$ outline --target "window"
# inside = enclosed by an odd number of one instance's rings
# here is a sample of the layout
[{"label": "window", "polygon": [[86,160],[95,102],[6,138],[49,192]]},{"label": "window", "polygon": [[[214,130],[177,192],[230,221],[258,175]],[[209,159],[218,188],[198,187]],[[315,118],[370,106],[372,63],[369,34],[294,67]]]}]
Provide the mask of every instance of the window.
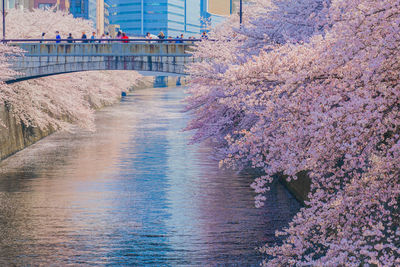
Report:
[{"label": "window", "polygon": [[39,3],[38,6],[39,9],[49,9],[55,4],[47,3]]},{"label": "window", "polygon": [[80,1],[76,1],[75,4],[75,9],[76,13],[82,13],[82,3]]}]

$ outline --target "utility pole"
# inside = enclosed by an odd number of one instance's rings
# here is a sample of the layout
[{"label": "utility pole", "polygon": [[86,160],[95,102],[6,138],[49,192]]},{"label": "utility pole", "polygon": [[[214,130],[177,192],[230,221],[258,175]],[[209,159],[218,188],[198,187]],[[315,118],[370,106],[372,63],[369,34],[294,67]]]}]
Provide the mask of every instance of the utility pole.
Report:
[{"label": "utility pole", "polygon": [[144,35],[144,2],[145,1],[141,0],[141,35]]},{"label": "utility pole", "polygon": [[240,20],[240,24],[242,24],[243,11],[242,7],[243,9],[242,4],[243,4],[242,1],[244,0],[240,0],[240,8],[239,12]]},{"label": "utility pole", "polygon": [[5,14],[6,16],[5,11],[5,1],[7,0],[2,0],[2,17],[3,25],[2,23],[3,29],[3,43],[5,43]]}]

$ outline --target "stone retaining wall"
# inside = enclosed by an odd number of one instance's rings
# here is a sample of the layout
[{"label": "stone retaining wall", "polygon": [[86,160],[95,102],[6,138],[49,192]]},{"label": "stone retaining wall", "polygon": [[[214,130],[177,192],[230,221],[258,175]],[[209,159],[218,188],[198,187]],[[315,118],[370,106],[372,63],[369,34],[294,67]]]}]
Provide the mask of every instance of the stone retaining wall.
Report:
[{"label": "stone retaining wall", "polygon": [[4,104],[0,104],[0,120],[4,125],[0,127],[0,160],[1,160],[11,155],[36,142],[46,136],[52,133],[52,131],[42,131],[37,128],[29,127],[25,127],[23,124],[17,123],[16,119],[10,114],[7,108]]}]

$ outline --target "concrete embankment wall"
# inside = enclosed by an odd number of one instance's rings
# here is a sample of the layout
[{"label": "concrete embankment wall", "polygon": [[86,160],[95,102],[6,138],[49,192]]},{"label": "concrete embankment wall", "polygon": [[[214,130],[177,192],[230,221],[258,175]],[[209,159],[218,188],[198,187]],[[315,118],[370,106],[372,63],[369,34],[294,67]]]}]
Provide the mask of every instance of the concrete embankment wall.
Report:
[{"label": "concrete embankment wall", "polygon": [[0,126],[0,160],[1,160],[28,146],[32,144],[51,133],[51,131],[42,131],[37,128],[30,127],[26,127],[22,124],[18,123],[16,119],[11,115],[7,108],[4,104],[0,104],[0,120],[4,125]]}]

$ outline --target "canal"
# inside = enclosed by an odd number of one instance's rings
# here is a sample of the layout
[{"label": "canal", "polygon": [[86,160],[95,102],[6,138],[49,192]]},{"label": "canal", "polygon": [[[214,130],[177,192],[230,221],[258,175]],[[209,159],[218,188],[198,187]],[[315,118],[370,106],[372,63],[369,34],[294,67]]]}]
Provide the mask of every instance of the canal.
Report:
[{"label": "canal", "polygon": [[181,131],[191,117],[183,111],[184,89],[179,87],[138,90],[126,97],[119,104],[98,111],[96,122],[97,131],[93,133],[77,129],[71,133],[55,133],[0,163],[0,266],[50,265],[55,266],[75,265],[173,266],[258,266],[263,258],[255,248],[276,241],[274,232],[285,225],[301,207],[279,182],[273,186],[267,197],[266,205],[259,210],[254,207],[254,193],[249,186],[253,178],[249,175],[218,169],[218,163],[210,158],[212,148],[204,144],[188,145],[190,133]]}]

